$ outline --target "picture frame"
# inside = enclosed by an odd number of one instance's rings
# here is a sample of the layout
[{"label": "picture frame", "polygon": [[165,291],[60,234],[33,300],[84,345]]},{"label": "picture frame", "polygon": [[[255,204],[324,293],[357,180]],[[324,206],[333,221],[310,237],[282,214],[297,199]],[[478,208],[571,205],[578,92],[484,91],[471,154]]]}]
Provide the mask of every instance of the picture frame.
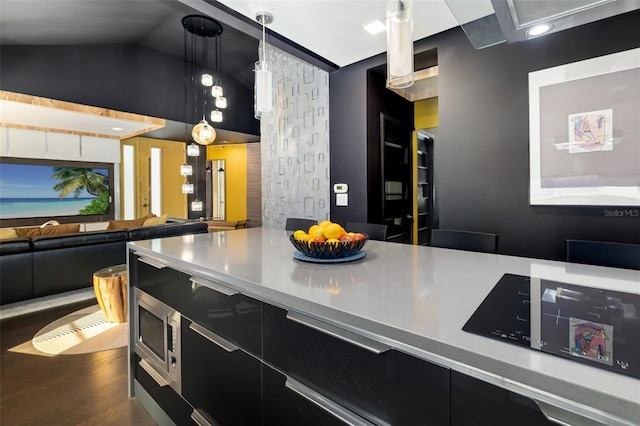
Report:
[{"label": "picture frame", "polygon": [[637,48],[529,73],[530,188],[529,193],[530,205],[601,206],[640,206],[640,48]]}]

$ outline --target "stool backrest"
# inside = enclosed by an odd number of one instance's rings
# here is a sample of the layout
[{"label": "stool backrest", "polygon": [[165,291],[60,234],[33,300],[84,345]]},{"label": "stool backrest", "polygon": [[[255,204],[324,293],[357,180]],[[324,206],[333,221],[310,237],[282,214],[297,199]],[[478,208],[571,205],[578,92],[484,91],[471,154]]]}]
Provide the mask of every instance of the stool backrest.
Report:
[{"label": "stool backrest", "polygon": [[567,239],[566,242],[566,261],[571,262],[598,265],[640,270],[640,245],[636,244],[596,241]]},{"label": "stool backrest", "polygon": [[348,232],[355,232],[367,234],[371,240],[375,240],[384,241],[387,239],[387,225],[378,224],[370,223],[348,222],[346,225],[345,230]]},{"label": "stool backrest", "polygon": [[497,253],[498,238],[497,234],[466,231],[438,229],[433,229],[431,237],[431,246],[437,247],[491,253]]},{"label": "stool backrest", "polygon": [[285,229],[290,231],[294,231],[300,229],[306,232],[309,228],[309,227],[318,223],[317,220],[302,218],[287,218],[286,220]]}]

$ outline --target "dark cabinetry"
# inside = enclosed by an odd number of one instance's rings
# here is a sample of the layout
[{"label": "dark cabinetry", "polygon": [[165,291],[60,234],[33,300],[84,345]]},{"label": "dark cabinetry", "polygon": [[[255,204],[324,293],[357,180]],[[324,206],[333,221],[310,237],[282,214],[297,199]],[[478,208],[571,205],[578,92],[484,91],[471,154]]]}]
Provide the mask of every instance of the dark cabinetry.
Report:
[{"label": "dark cabinetry", "polygon": [[403,425],[422,424],[449,425],[449,370],[413,357],[357,335],[299,314],[293,313],[265,304],[263,308],[264,330],[264,361],[279,367],[287,375],[335,401],[348,410],[375,424],[385,423]]},{"label": "dark cabinetry", "polygon": [[188,280],[188,276],[167,266],[165,263],[152,257],[144,256],[139,256],[131,254],[129,260],[129,278],[135,286],[139,288],[149,295],[176,310],[180,311],[180,297],[179,293],[180,285]]},{"label": "dark cabinetry", "polygon": [[223,425],[227,424],[258,425],[261,420],[261,364],[259,360],[250,356],[239,348],[209,330],[183,318],[182,323],[182,357],[183,361],[182,382],[182,395],[193,407],[197,412],[211,423]]},{"label": "dark cabinetry", "polygon": [[536,403],[530,399],[507,390],[451,370],[451,426],[485,426],[515,424],[526,426],[536,426],[557,425],[545,417]]},{"label": "dark cabinetry", "polygon": [[132,369],[133,376],[149,395],[177,425],[195,425],[191,418],[192,410],[191,406],[172,388],[164,383],[160,383],[153,378],[157,374],[145,364],[136,353],[132,357],[133,364]]},{"label": "dark cabinetry", "polygon": [[185,282],[179,288],[181,303],[181,313],[192,320],[224,338],[232,343],[257,356],[261,355],[261,302],[241,294],[237,291],[225,285],[211,280],[194,277],[188,277]]},{"label": "dark cabinetry", "polygon": [[380,133],[381,137],[380,146],[382,194],[382,222],[388,226],[388,241],[408,243],[412,243],[413,205],[412,176],[412,133],[413,129],[381,112],[380,117]]},{"label": "dark cabinetry", "polygon": [[433,166],[432,156],[433,148],[433,139],[419,130],[417,138],[417,162],[416,166],[417,172],[417,191],[416,195],[417,209],[417,214],[416,218],[417,224],[417,241],[419,245],[428,245],[430,240],[430,235],[432,224],[433,196],[432,198]]}]

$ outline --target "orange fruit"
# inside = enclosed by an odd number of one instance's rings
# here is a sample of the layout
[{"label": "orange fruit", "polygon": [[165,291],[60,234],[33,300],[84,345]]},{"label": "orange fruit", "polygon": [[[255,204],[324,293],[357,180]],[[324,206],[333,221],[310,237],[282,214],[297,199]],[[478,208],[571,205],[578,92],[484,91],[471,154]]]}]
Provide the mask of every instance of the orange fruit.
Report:
[{"label": "orange fruit", "polygon": [[344,230],[339,224],[335,223],[330,223],[332,224],[327,225],[324,230],[324,235],[329,239],[338,239],[345,234]]}]

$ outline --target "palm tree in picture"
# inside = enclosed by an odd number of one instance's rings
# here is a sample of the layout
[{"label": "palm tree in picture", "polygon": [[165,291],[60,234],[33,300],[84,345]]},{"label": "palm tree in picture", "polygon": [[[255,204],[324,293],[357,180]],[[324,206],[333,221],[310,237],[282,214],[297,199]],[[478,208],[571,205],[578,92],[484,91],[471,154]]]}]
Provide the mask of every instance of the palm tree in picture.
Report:
[{"label": "palm tree in picture", "polygon": [[109,192],[108,188],[109,180],[108,176],[90,168],[58,167],[53,167],[53,174],[51,178],[59,181],[52,188],[59,193],[59,198],[63,198],[73,194],[73,198],[78,198],[84,189],[89,194],[97,197],[88,207],[80,211],[79,214],[104,214],[108,208],[108,198]]}]

